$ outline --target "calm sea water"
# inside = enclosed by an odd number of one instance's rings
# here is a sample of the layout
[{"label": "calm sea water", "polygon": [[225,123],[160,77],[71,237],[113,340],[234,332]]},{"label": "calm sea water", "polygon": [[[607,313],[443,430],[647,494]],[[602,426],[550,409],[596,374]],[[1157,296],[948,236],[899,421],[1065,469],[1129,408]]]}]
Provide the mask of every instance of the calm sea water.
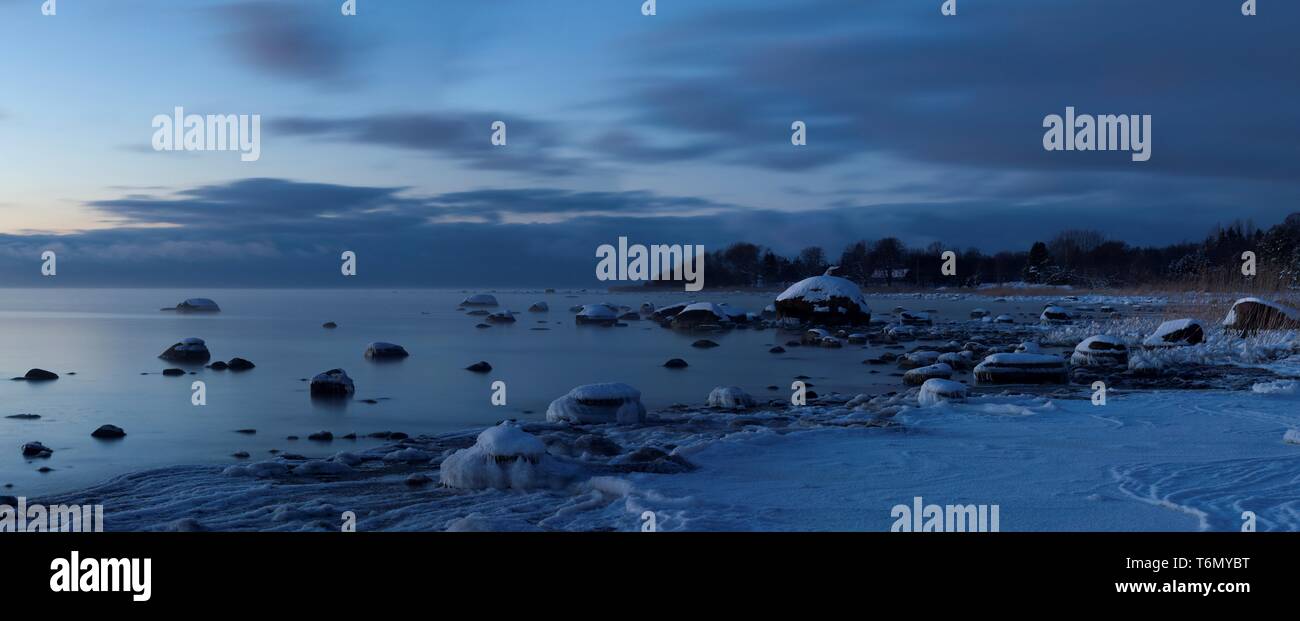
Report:
[{"label": "calm sea water", "polygon": [[[0,485],[13,484],[2,494],[27,495],[73,490],[127,472],[165,465],[234,462],[231,453],[247,450],[255,460],[268,458],[271,448],[317,457],[374,444],[377,440],[335,441],[327,445],[306,440],[309,433],[328,429],[338,436],[388,430],[419,434],[483,427],[505,418],[543,418],[549,402],[579,384],[621,380],[639,388],[649,409],[680,403],[701,404],[715,385],[738,385],[760,398],[785,395],[794,375],[809,375],[817,391],[866,392],[896,389],[900,381],[885,371],[871,376],[861,360],[881,353],[851,345],[842,349],[792,348],[784,355],[768,354],[767,348],[798,336],[776,331],[739,330],[708,336],[722,345],[708,351],[689,346],[702,335],[681,334],[641,320],[625,328],[575,327],[570,305],[607,301],[637,308],[643,301],[663,305],[687,300],[685,293],[639,293],[494,291],[503,308],[518,312],[517,324],[475,329],[481,319],[456,310],[467,291],[417,290],[208,290],[10,289],[0,295],[0,373],[7,379],[37,366],[62,375],[54,382],[0,381],[0,416],[28,413],[41,415],[39,420],[0,419]],[[156,357],[172,343],[191,336],[205,339],[215,361],[239,356],[253,361],[258,368],[241,374],[190,367],[195,375],[164,377],[159,372],[174,365]],[[331,404],[312,400],[302,379],[335,367],[345,369],[357,384],[355,400]],[[940,319],[965,319],[974,301],[873,299],[878,315],[900,304],[916,310],[936,309]],[[213,315],[185,315],[157,310],[196,295],[215,298],[224,311]],[[374,363],[362,356],[371,340],[401,343],[412,355],[399,363]],[[757,312],[772,299],[766,294],[710,294],[706,298]],[[89,435],[101,424],[117,424],[129,434],[119,441],[98,441]],[[19,446],[37,440],[55,450],[50,459],[24,459]],[[995,313],[1036,312],[1035,304],[980,302]],[[491,384],[498,379],[507,382],[507,406],[491,405]],[[206,382],[207,406],[191,405],[191,383]],[[495,368],[490,374],[474,374],[463,368],[483,359]],[[673,356],[688,360],[689,369],[669,370],[661,365]],[[550,313],[525,312],[537,300],[549,303]],[[254,436],[234,433],[247,427],[258,430]],[[338,322],[337,330],[322,329],[324,321]]]}]

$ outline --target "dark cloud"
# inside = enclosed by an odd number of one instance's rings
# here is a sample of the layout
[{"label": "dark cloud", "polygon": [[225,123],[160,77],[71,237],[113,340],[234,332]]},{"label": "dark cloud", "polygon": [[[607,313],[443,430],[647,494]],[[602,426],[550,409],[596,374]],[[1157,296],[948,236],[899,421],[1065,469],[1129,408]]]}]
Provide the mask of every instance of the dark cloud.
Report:
[{"label": "dark cloud", "polygon": [[217,14],[228,22],[230,28],[225,42],[244,62],[275,77],[323,83],[334,83],[354,77],[351,71],[353,64],[361,58],[369,44],[355,36],[339,22],[336,13],[320,10],[319,3],[313,6],[290,0],[247,0],[216,7]]},{"label": "dark cloud", "polygon": [[[281,135],[306,137],[357,144],[389,147],[444,157],[481,170],[510,171],[552,176],[567,176],[580,171],[588,165],[581,160],[559,154],[564,131],[552,124],[510,115],[462,111],[414,114],[384,114],[355,118],[335,119],[296,117],[277,119],[270,124],[271,130]],[[492,144],[493,125],[497,120],[506,123],[507,145],[497,146]]]}]

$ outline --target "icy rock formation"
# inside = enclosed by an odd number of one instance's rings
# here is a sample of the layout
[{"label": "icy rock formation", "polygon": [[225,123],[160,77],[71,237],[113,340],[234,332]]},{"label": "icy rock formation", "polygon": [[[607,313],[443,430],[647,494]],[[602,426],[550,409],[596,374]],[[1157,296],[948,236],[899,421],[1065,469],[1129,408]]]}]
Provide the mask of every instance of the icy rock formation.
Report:
[{"label": "icy rock formation", "polygon": [[1042,312],[1040,316],[1040,321],[1053,324],[1068,323],[1073,319],[1068,310],[1062,307],[1056,306],[1048,306]]},{"label": "icy rock formation", "polygon": [[1194,319],[1179,319],[1164,322],[1149,336],[1143,342],[1143,346],[1154,347],[1166,347],[1195,345],[1205,341],[1205,331],[1201,323]]},{"label": "icy rock formation", "polygon": [[922,385],[927,381],[933,379],[949,379],[953,374],[953,369],[947,364],[940,363],[932,365],[916,368],[906,372],[903,377],[903,380],[906,385],[913,386]]},{"label": "icy rock formation", "polygon": [[547,411],[547,420],[551,422],[566,422],[576,424],[600,424],[604,423],[633,424],[644,422],[646,411],[640,400],[640,391],[624,383],[603,383],[579,386],[551,403]]},{"label": "icy rock formation", "polygon": [[1275,303],[1256,298],[1243,298],[1236,301],[1222,323],[1225,329],[1241,332],[1245,336],[1263,330],[1291,330],[1300,329],[1300,311]]},{"label": "icy rock formation", "polygon": [[705,326],[720,326],[731,322],[725,309],[719,305],[707,302],[700,302],[687,305],[679,312],[673,316],[672,327],[676,329],[692,329]]},{"label": "icy rock formation", "polygon": [[719,408],[729,410],[743,410],[755,407],[756,403],[754,399],[738,386],[715,387],[709,394],[707,403],[709,407]]},{"label": "icy rock formation", "polygon": [[486,294],[475,294],[464,299],[461,303],[462,306],[487,307],[493,307],[498,306],[498,302],[494,295]]},{"label": "icy rock formation", "polygon": [[524,431],[512,422],[507,421],[483,431],[471,447],[459,450],[446,458],[440,466],[440,482],[447,487],[466,489],[510,489],[523,490],[547,486],[549,477],[545,471],[546,449],[544,443],[538,438]]},{"label": "icy rock formation", "polygon": [[401,346],[396,344],[385,342],[371,342],[366,349],[363,355],[368,359],[395,359],[408,357],[409,353]]},{"label": "icy rock formation", "polygon": [[1057,356],[1031,353],[1001,353],[988,356],[974,370],[976,381],[985,384],[1064,384],[1068,378],[1068,371],[1065,359]]},{"label": "icy rock formation", "polygon": [[913,369],[936,364],[939,360],[941,353],[936,351],[922,350],[906,354],[899,359],[898,364],[901,369]]},{"label": "icy rock formation", "polygon": [[343,369],[333,369],[321,373],[313,377],[310,384],[310,392],[312,396],[337,397],[346,397],[351,395],[356,391],[352,380]]},{"label": "icy rock formation", "polygon": [[1125,366],[1128,362],[1128,347],[1123,341],[1116,337],[1108,335],[1097,335],[1088,338],[1078,344],[1075,349],[1071,358],[1071,364],[1078,366]]},{"label": "icy rock formation", "polygon": [[777,297],[774,305],[777,317],[833,325],[845,324],[852,325],[865,325],[870,322],[871,311],[859,286],[850,280],[832,275],[836,267],[830,267],[824,275],[807,278],[792,285]]},{"label": "icy rock formation", "polygon": [[940,378],[928,379],[922,384],[917,397],[919,405],[924,407],[933,405],[943,402],[960,402],[965,401],[967,394],[967,386],[958,382]]},{"label": "icy rock formation", "polygon": [[211,358],[210,353],[203,339],[192,337],[183,339],[170,347],[158,357],[162,359],[175,362],[188,363],[205,363]]},{"label": "icy rock formation", "polygon": [[220,309],[216,302],[207,298],[189,298],[176,305],[175,310],[181,312],[219,312]]},{"label": "icy rock formation", "polygon": [[615,309],[603,304],[591,304],[583,306],[576,316],[575,320],[577,324],[612,325],[617,321],[618,314]]},{"label": "icy rock formation", "polygon": [[937,361],[948,365],[954,369],[969,369],[974,366],[974,354],[972,351],[965,350],[961,351],[944,353],[939,356]]}]

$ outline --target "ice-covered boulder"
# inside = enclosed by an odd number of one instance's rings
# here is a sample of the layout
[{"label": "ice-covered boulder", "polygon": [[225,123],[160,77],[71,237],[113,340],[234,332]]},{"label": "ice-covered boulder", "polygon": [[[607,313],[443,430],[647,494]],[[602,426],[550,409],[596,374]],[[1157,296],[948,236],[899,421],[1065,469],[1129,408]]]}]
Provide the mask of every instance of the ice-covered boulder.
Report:
[{"label": "ice-covered boulder", "polygon": [[544,301],[540,301],[531,305],[528,310],[529,312],[538,313],[544,313],[549,312],[549,305]]},{"label": "ice-covered boulder", "polygon": [[1010,324],[1016,322],[1012,316],[1005,314],[1001,314],[993,319],[993,323],[1006,324]]},{"label": "ice-covered boulder", "polygon": [[925,326],[932,325],[933,321],[929,313],[905,311],[899,314],[899,319],[903,325],[916,326]]},{"label": "ice-covered boulder", "polygon": [[409,353],[401,346],[393,343],[385,342],[372,342],[366,348],[364,354],[365,358],[370,359],[398,359],[408,357]]},{"label": "ice-covered boulder", "polygon": [[1128,362],[1128,347],[1121,339],[1108,335],[1097,335],[1088,338],[1078,344],[1071,357],[1071,364],[1078,366],[1126,366]]},{"label": "ice-covered boulder", "polygon": [[440,481],[444,486],[462,489],[510,489],[523,490],[549,485],[543,461],[547,459],[545,444],[538,438],[524,431],[512,422],[508,421],[480,432],[474,445],[454,452],[443,461],[440,467]]},{"label": "ice-covered boulder", "polygon": [[941,353],[936,351],[923,350],[911,352],[900,357],[898,363],[900,368],[907,369],[917,368],[936,364],[939,360]]},{"label": "ice-covered boulder", "polygon": [[656,309],[652,315],[655,319],[662,320],[670,320],[687,307],[694,302],[686,302],[684,303],[679,303]]},{"label": "ice-covered boulder", "polygon": [[462,306],[485,307],[493,307],[498,306],[498,302],[494,295],[488,294],[474,294],[464,299],[461,303]]},{"label": "ice-covered boulder", "polygon": [[919,405],[924,407],[935,405],[942,402],[961,402],[966,400],[968,392],[966,385],[947,379],[936,378],[927,380],[922,384],[917,397]]},{"label": "ice-covered boulder", "polygon": [[1143,346],[1154,347],[1166,347],[1195,345],[1205,341],[1205,330],[1201,323],[1194,319],[1187,318],[1163,322],[1154,332],[1143,341]]},{"label": "ice-covered boulder", "polygon": [[486,318],[486,322],[497,324],[506,324],[515,323],[517,320],[512,311],[507,310],[503,310],[498,312],[489,314]]},{"label": "ice-covered boulder", "polygon": [[220,309],[216,302],[207,298],[189,298],[177,304],[175,310],[179,312],[219,312]]},{"label": "ice-covered boulder", "polygon": [[970,317],[973,319],[982,319],[990,315],[990,311],[983,308],[975,308],[970,313]]},{"label": "ice-covered boulder", "polygon": [[1225,329],[1240,332],[1245,336],[1264,330],[1291,330],[1300,329],[1300,311],[1277,303],[1255,298],[1243,298],[1236,301],[1222,322]]},{"label": "ice-covered boulder", "polygon": [[977,382],[985,384],[1064,384],[1068,378],[1068,367],[1065,359],[1054,355],[1027,353],[999,353],[988,356],[975,368],[974,373]]},{"label": "ice-covered boulder", "polygon": [[715,387],[709,394],[707,403],[709,407],[731,410],[742,410],[755,407],[756,401],[740,387],[735,386]]},{"label": "ice-covered boulder", "polygon": [[333,369],[321,373],[313,377],[310,383],[310,392],[312,396],[331,397],[347,397],[352,395],[355,391],[354,383],[343,369]]},{"label": "ice-covered boulder", "polygon": [[723,306],[707,302],[699,302],[687,305],[679,312],[673,316],[672,327],[676,329],[692,329],[705,326],[720,326],[731,322]]},{"label": "ice-covered boulder", "polygon": [[774,305],[777,317],[831,325],[865,325],[870,322],[871,311],[859,286],[850,280],[832,275],[835,268],[831,267],[824,275],[807,278],[792,285],[776,298]]},{"label": "ice-covered boulder", "polygon": [[618,313],[614,308],[603,304],[591,304],[582,306],[575,318],[576,323],[580,325],[585,325],[589,324],[611,326],[617,321]]},{"label": "ice-covered boulder", "polygon": [[210,359],[211,355],[203,339],[192,337],[183,339],[160,354],[159,358],[170,361],[185,363],[205,363]]},{"label": "ice-covered boulder", "polygon": [[950,379],[954,372],[949,365],[942,363],[937,363],[932,365],[917,368],[907,371],[903,377],[904,384],[911,386],[923,385],[927,380],[934,379]]},{"label": "ice-covered boulder", "polygon": [[1068,323],[1072,321],[1072,317],[1067,309],[1059,306],[1047,306],[1042,312],[1039,320],[1045,323],[1057,324]]},{"label": "ice-covered boulder", "polygon": [[974,355],[973,351],[963,350],[962,351],[942,353],[939,357],[937,362],[947,364],[954,369],[969,369],[974,366]]},{"label": "ice-covered boulder", "polygon": [[549,422],[564,422],[580,424],[600,424],[604,423],[633,424],[644,422],[646,411],[640,400],[641,392],[625,383],[602,383],[579,386],[573,389],[567,394],[552,402],[548,408],[546,417]]}]

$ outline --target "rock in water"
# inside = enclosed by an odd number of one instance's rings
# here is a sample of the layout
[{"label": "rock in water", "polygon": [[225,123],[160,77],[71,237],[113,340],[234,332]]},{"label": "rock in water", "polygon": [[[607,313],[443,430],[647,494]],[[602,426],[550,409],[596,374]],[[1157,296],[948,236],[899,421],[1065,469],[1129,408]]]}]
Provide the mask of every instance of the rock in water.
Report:
[{"label": "rock in water", "polygon": [[181,376],[185,375],[185,370],[178,368],[169,368],[162,371],[162,375],[170,377]]},{"label": "rock in water", "polygon": [[337,323],[332,321],[328,321],[324,323],[323,322],[322,327],[326,329],[334,329],[338,327]]},{"label": "rock in water", "polygon": [[576,387],[567,394],[551,403],[547,411],[547,420],[551,422],[565,422],[581,424],[599,424],[603,423],[634,424],[644,422],[646,411],[640,400],[641,392],[622,382],[584,385]]},{"label": "rock in water", "polygon": [[607,305],[601,304],[582,305],[575,318],[575,322],[580,325],[596,325],[611,326],[617,322],[618,313],[614,309]]},{"label": "rock in water", "polygon": [[23,379],[30,381],[49,381],[56,380],[60,377],[55,373],[42,369],[36,368],[32,368],[24,375]]},{"label": "rock in water", "polygon": [[499,312],[488,315],[486,319],[487,323],[504,324],[514,323],[517,321],[512,311],[504,310]]},{"label": "rock in water", "polygon": [[51,456],[53,451],[40,442],[32,442],[23,445],[21,448],[23,457],[43,458],[47,458]]},{"label": "rock in water", "polygon": [[331,431],[320,431],[309,435],[308,439],[312,441],[323,442],[329,442],[335,439]]},{"label": "rock in water", "polygon": [[396,344],[385,342],[371,342],[366,349],[363,355],[368,359],[398,359],[408,357],[409,353],[401,346]]},{"label": "rock in water", "polygon": [[256,366],[252,362],[242,358],[236,357],[230,360],[227,364],[230,371],[244,371],[253,369]]},{"label": "rock in water", "polygon": [[1205,338],[1205,330],[1201,323],[1194,319],[1187,318],[1163,322],[1150,336],[1143,341],[1143,345],[1149,347],[1167,347],[1196,345],[1203,342]]},{"label": "rock in water", "polygon": [[958,382],[940,378],[934,378],[925,381],[921,386],[918,396],[918,403],[923,407],[935,405],[942,402],[962,402],[966,400],[968,387]]},{"label": "rock in water", "polygon": [[715,387],[708,396],[707,405],[711,407],[729,410],[743,410],[755,407],[756,401],[740,387],[730,386],[726,387]]},{"label": "rock in water", "polygon": [[210,353],[203,339],[191,337],[183,339],[160,354],[159,358],[173,362],[201,364],[206,362],[211,358]]},{"label": "rock in water", "polygon": [[1128,362],[1128,349],[1126,344],[1118,338],[1107,335],[1097,335],[1086,339],[1077,345],[1071,358],[1071,363],[1076,366],[1125,366]]},{"label": "rock in water", "polygon": [[352,395],[355,391],[354,383],[343,369],[333,369],[314,376],[310,384],[310,395],[321,397],[347,397]]},{"label": "rock in water", "polygon": [[692,347],[705,349],[717,347],[720,345],[713,341],[706,339],[702,339],[696,341],[692,343]]},{"label": "rock in water", "polygon": [[475,294],[464,299],[461,303],[462,306],[489,307],[493,307],[498,306],[498,301],[493,295],[487,294]]},{"label": "rock in water", "polygon": [[92,437],[103,439],[116,439],[125,437],[126,433],[123,429],[114,425],[107,424],[101,426],[91,433]]},{"label": "rock in water", "polygon": [[675,329],[683,329],[688,330],[702,328],[708,326],[723,326],[732,323],[725,310],[722,306],[706,302],[688,304],[674,315],[671,321],[671,326]]},{"label": "rock in water", "polygon": [[218,360],[208,365],[209,369],[220,371],[228,370],[229,366],[226,362]]},{"label": "rock in water", "polygon": [[181,312],[219,312],[220,309],[216,302],[207,298],[190,298],[176,305],[175,310]]},{"label": "rock in water", "polygon": [[667,361],[663,364],[664,367],[669,368],[677,369],[678,368],[685,368],[689,366],[685,360],[678,358],[674,358]]},{"label": "rock in water", "polygon": [[849,280],[831,275],[836,268],[832,267],[824,275],[807,278],[794,284],[778,296],[774,304],[777,317],[830,325],[866,325],[870,323],[871,311],[859,286]]},{"label": "rock in water", "polygon": [[905,384],[911,386],[918,386],[931,379],[949,379],[953,374],[953,370],[948,364],[940,363],[936,364],[915,368],[906,372],[903,378]]},{"label": "rock in water", "polygon": [[527,311],[535,313],[544,313],[549,312],[549,305],[543,301],[532,304]]},{"label": "rock in water", "polygon": [[1300,329],[1300,311],[1275,303],[1256,298],[1243,298],[1236,301],[1224,320],[1223,325],[1225,329],[1240,332],[1244,336],[1267,330],[1291,330]]},{"label": "rock in water", "polygon": [[477,373],[485,373],[490,372],[493,368],[487,361],[481,361],[470,365],[465,369]]},{"label": "rock in water", "polygon": [[1061,324],[1068,323],[1073,319],[1067,309],[1057,306],[1049,306],[1045,308],[1040,316],[1040,322],[1052,324]]},{"label": "rock in water", "polygon": [[974,372],[977,382],[985,384],[1065,384],[1068,379],[1068,370],[1065,358],[1051,355],[1028,353],[1000,353],[988,356],[975,368]]}]

